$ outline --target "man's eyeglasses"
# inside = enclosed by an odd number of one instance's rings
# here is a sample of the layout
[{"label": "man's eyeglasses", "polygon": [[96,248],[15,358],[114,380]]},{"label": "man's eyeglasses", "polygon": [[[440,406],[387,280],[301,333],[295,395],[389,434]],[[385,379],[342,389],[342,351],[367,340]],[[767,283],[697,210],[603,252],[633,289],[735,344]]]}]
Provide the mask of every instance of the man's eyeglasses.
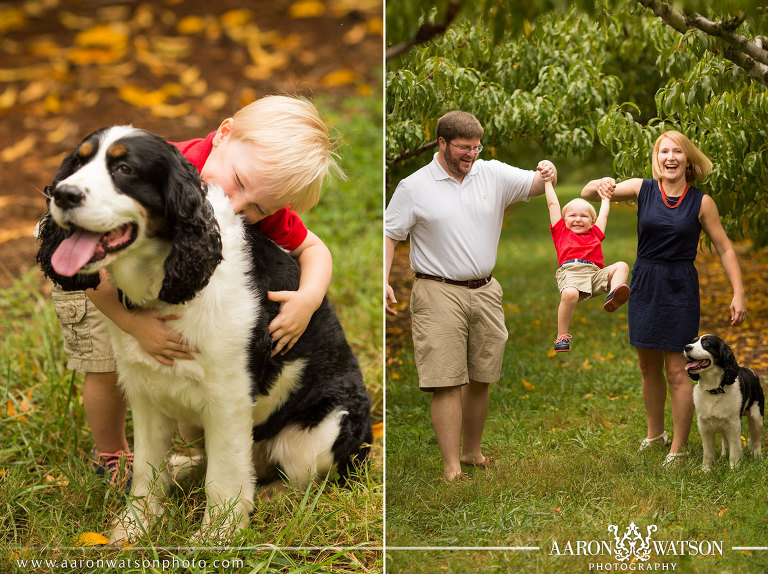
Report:
[{"label": "man's eyeglasses", "polygon": [[450,145],[458,149],[463,153],[476,152],[479,154],[483,149],[483,145],[471,146],[463,145],[459,145],[449,142],[449,146]]}]

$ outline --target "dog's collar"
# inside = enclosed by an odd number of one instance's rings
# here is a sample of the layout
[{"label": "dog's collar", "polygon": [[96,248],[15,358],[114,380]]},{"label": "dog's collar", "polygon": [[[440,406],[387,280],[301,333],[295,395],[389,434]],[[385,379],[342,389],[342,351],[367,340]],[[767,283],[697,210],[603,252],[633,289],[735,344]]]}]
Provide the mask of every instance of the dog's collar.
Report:
[{"label": "dog's collar", "polygon": [[128,311],[135,309],[138,306],[130,300],[121,289],[118,288],[118,298],[123,307]]},{"label": "dog's collar", "polygon": [[725,390],[721,384],[720,386],[715,389],[712,389],[706,391],[709,393],[715,395],[721,394],[725,394]]}]

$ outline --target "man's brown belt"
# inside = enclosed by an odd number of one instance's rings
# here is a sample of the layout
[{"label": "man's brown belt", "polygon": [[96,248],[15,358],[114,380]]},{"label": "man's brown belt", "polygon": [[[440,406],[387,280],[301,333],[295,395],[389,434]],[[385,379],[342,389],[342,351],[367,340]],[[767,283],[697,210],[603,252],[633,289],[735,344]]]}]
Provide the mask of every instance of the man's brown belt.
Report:
[{"label": "man's brown belt", "polygon": [[470,289],[476,289],[485,285],[492,279],[492,274],[485,278],[475,279],[464,281],[459,281],[417,272],[416,271],[415,276],[421,279],[426,279],[449,284],[466,287]]}]

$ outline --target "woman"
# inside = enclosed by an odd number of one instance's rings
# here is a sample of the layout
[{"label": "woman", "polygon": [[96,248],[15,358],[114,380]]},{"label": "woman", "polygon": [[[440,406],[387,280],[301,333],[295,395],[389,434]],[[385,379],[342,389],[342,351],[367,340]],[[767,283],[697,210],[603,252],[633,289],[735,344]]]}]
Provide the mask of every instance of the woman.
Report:
[{"label": "woman", "polygon": [[647,437],[641,443],[641,450],[652,445],[666,446],[670,442],[663,426],[667,384],[670,390],[673,430],[670,451],[664,461],[665,467],[676,460],[687,441],[693,417],[692,387],[687,376],[682,349],[698,335],[700,310],[698,276],[694,265],[701,229],[707,234],[718,253],[733,290],[729,322],[733,327],[743,322],[746,315],[745,297],[740,268],[735,251],[721,224],[717,207],[713,199],[688,183],[707,178],[712,171],[712,163],[687,137],[676,131],[666,131],[656,141],[652,154],[653,179],[632,178],[617,184],[611,177],[590,181],[582,191],[582,198],[594,201],[606,196],[615,201],[636,200],[638,217],[638,249],[630,285],[629,318],[630,343],[636,347],[642,379],[647,422]]}]

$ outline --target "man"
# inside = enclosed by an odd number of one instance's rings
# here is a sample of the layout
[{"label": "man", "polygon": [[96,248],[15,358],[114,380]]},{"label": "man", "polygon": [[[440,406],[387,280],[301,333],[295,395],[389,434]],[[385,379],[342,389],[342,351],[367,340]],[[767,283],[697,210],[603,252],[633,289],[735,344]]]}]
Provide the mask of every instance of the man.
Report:
[{"label": "man", "polygon": [[[410,263],[416,274],[411,297],[412,332],[420,389],[432,392],[431,417],[444,465],[444,479],[448,482],[464,477],[460,464],[487,466],[492,460],[481,452],[481,440],[488,408],[490,384],[499,380],[507,335],[502,307],[502,289],[492,276],[505,208],[509,205],[544,193],[544,177],[556,179],[556,167],[549,161],[540,162],[536,171],[525,171],[494,160],[478,160],[484,130],[473,114],[453,110],[439,119],[436,132],[439,149],[432,162],[399,183],[386,211],[386,276],[389,277],[396,243],[410,237]],[[396,302],[392,287],[386,284],[386,300]],[[386,304],[387,312],[396,313]]]}]

